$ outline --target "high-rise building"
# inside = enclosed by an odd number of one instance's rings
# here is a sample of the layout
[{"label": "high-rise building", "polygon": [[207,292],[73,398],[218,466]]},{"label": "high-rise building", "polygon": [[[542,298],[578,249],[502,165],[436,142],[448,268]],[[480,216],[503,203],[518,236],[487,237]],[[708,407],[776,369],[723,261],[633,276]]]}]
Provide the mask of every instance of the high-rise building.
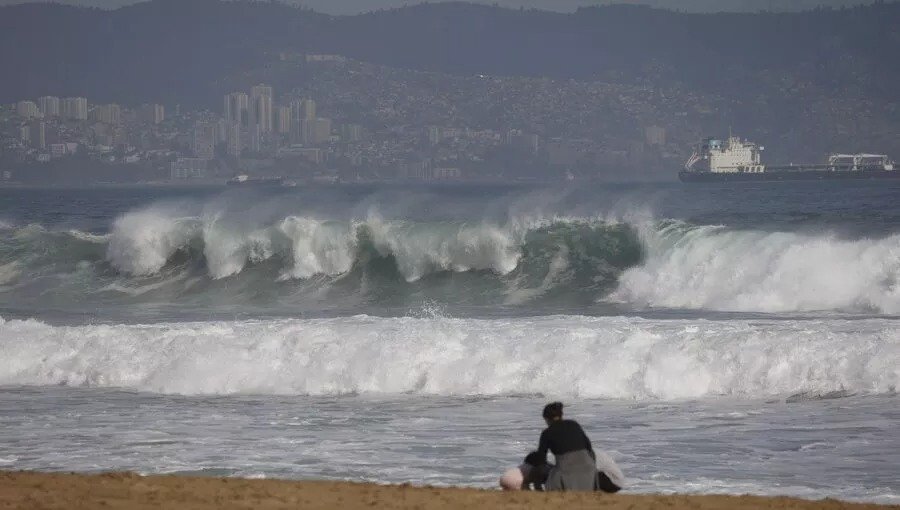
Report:
[{"label": "high-rise building", "polygon": [[45,118],[54,117],[58,117],[60,114],[60,98],[53,96],[43,96],[38,99],[38,105]]},{"label": "high-rise building", "polygon": [[252,99],[253,98],[263,96],[273,97],[273,87],[263,84],[259,84],[252,87],[250,95]]},{"label": "high-rise building", "polygon": [[215,144],[217,133],[217,125],[209,123],[198,123],[194,129],[192,146],[194,154],[197,158],[208,159],[213,159],[215,152]]},{"label": "high-rise building", "polygon": [[326,142],[330,139],[332,130],[332,123],[331,119],[323,118],[317,118],[315,126],[315,133],[316,143],[318,144]]},{"label": "high-rise building", "polygon": [[46,149],[46,131],[45,122],[38,120],[36,120],[31,122],[29,127],[30,141],[33,148],[41,150]]},{"label": "high-rise building", "polygon": [[31,139],[31,133],[30,126],[27,124],[20,126],[20,140],[22,144],[26,145],[30,145]]},{"label": "high-rise building", "polygon": [[141,106],[140,113],[140,120],[144,123],[154,125],[162,123],[165,119],[165,110],[163,105],[157,104],[145,104]]},{"label": "high-rise building", "polygon": [[276,131],[280,134],[291,134],[292,118],[292,111],[290,107],[286,106],[281,106],[277,108]]},{"label": "high-rise building", "polygon": [[362,140],[362,126],[358,124],[346,124],[341,127],[341,137],[343,142],[351,143],[358,142]]},{"label": "high-rise building", "polygon": [[647,144],[653,146],[662,146],[666,145],[666,132],[665,128],[653,125],[645,128],[645,136]]},{"label": "high-rise building", "polygon": [[233,122],[226,125],[226,151],[231,155],[235,157],[240,157],[243,148],[241,142],[241,127],[239,123]]},{"label": "high-rise building", "polygon": [[121,109],[119,105],[115,104],[108,104],[105,109],[106,114],[103,119],[108,123],[113,125],[117,125],[121,123]]},{"label": "high-rise building", "polygon": [[216,145],[225,144],[227,141],[227,128],[229,124],[223,119],[219,119],[219,120],[215,122],[216,132],[216,139],[215,141]]},{"label": "high-rise building", "polygon": [[303,120],[302,113],[302,100],[294,100],[290,102],[291,114],[291,128],[290,139],[291,143],[303,143],[301,132],[301,121]]},{"label": "high-rise building", "polygon": [[250,124],[259,126],[260,133],[270,133],[273,129],[273,90],[271,86],[259,84],[251,87],[250,98]]},{"label": "high-rise building", "polygon": [[317,118],[316,107],[316,102],[311,99],[303,99],[299,104],[299,118],[304,119],[310,120],[314,120]]},{"label": "high-rise building", "polygon": [[438,126],[428,126],[426,132],[426,133],[430,145],[437,145],[442,141],[443,137],[442,128]]},{"label": "high-rise building", "polygon": [[63,98],[62,103],[61,114],[65,119],[74,120],[87,120],[88,116],[88,109],[87,98],[82,97]]},{"label": "high-rise building", "polygon": [[315,119],[312,120],[304,118],[299,119],[299,127],[298,131],[299,137],[299,142],[305,145],[311,145],[315,144],[315,128],[316,126]]},{"label": "high-rise building", "polygon": [[259,152],[261,149],[261,128],[257,125],[252,125],[248,130],[248,147],[250,151],[255,152]]},{"label": "high-rise building", "polygon": [[115,104],[108,104],[106,105],[98,105],[90,112],[92,121],[99,122],[110,125],[118,125],[121,121],[121,109],[119,105]]},{"label": "high-rise building", "polygon": [[225,94],[223,104],[223,112],[222,110],[223,117],[228,123],[233,122],[236,115],[235,109],[233,106],[233,102],[232,100],[233,94]]},{"label": "high-rise building", "polygon": [[16,105],[16,114],[20,117],[27,119],[35,118],[40,116],[40,111],[37,104],[34,101],[19,101]]},{"label": "high-rise building", "polygon": [[260,95],[252,99],[252,107],[251,124],[259,127],[260,133],[270,133],[273,129],[273,111],[272,96]]},{"label": "high-rise building", "polygon": [[249,122],[249,98],[247,94],[242,92],[235,92],[225,96],[225,103],[224,116],[227,123],[236,123],[240,126],[247,126]]}]

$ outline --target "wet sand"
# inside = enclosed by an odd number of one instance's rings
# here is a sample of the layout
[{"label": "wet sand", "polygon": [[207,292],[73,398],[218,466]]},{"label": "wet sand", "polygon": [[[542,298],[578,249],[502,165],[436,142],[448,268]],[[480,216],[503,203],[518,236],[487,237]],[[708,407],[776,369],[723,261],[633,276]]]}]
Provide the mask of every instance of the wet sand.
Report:
[{"label": "wet sand", "polygon": [[708,496],[617,495],[562,493],[505,492],[471,489],[398,486],[337,482],[258,480],[172,476],[140,476],[128,473],[113,473],[97,475],[0,472],[0,509],[120,509],[124,510],[165,508],[177,510],[248,509],[367,509],[376,508],[433,510],[456,509],[499,509],[503,510],[561,508],[572,510],[604,508],[610,510],[647,509],[693,509],[698,510],[727,509],[852,509],[856,510],[896,508],[900,507],[849,503],[833,500],[812,501],[787,498]]}]

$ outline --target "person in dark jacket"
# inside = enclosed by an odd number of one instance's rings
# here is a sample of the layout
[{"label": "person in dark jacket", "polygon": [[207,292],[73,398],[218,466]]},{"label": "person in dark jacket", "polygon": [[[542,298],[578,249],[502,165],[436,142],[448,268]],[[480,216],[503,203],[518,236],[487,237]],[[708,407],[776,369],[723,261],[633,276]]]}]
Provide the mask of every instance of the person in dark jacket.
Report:
[{"label": "person in dark jacket", "polygon": [[589,439],[580,425],[576,421],[563,419],[563,403],[554,402],[545,406],[542,415],[548,427],[541,434],[537,452],[539,459],[545,463],[548,450],[555,456],[556,465],[549,473],[545,488],[550,491],[590,491],[601,490],[605,492],[617,492],[621,486],[614,484],[605,473],[597,469],[596,455]]}]

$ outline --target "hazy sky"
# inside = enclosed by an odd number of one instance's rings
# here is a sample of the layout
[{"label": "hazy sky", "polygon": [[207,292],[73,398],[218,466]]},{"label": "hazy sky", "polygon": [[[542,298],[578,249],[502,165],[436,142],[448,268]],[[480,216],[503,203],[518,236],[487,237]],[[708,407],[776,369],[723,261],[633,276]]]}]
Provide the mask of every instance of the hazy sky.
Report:
[{"label": "hazy sky", "polygon": [[[580,6],[613,3],[633,3],[646,4],[673,9],[695,11],[756,11],[761,9],[774,10],[799,10],[813,8],[820,5],[835,6],[870,3],[874,0],[473,0],[480,3],[497,4],[512,7],[531,7],[561,11],[571,11]],[[284,0],[289,3],[302,4],[318,11],[334,14],[347,14],[413,4],[422,2],[415,0]],[[108,8],[113,8],[135,3],[140,0],[56,0],[62,3]],[[7,5],[46,0],[0,0],[0,5]]]}]

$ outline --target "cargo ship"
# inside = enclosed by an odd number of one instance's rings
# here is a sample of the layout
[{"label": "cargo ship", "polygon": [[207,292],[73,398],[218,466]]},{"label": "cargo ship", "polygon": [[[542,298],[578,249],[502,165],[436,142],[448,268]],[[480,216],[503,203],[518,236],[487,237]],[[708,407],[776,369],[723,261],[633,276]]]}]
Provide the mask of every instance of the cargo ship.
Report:
[{"label": "cargo ship", "polygon": [[764,147],[738,137],[731,136],[726,140],[707,138],[695,146],[692,154],[679,174],[679,179],[684,182],[786,181],[792,180],[871,179],[891,179],[900,178],[900,172],[895,169],[894,163],[887,155],[862,153],[858,154],[831,154],[825,164],[795,164],[776,166],[770,166],[762,163],[762,154]]}]

